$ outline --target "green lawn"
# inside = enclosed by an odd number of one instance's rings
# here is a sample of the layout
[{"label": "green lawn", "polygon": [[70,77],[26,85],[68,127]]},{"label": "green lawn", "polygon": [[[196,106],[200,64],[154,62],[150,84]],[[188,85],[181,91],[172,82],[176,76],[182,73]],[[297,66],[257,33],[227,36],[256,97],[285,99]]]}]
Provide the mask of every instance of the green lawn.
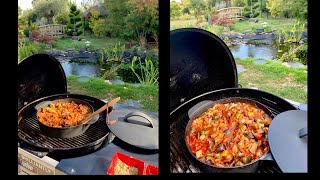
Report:
[{"label": "green lawn", "polygon": [[255,87],[259,89],[279,96],[284,98],[303,103],[307,103],[307,92],[304,91],[304,88],[307,84],[307,73],[305,72],[308,68],[302,68],[298,69],[286,67],[281,64],[281,62],[277,61],[267,60],[267,64],[259,65],[253,64],[254,58],[246,58],[244,59],[237,59],[236,62],[237,65],[242,65],[246,70],[240,73],[239,74],[239,83],[244,87]]},{"label": "green lawn", "polygon": [[134,85],[125,83],[124,85],[118,84],[112,84],[114,85],[106,84],[101,78],[89,78],[89,81],[84,82],[80,82],[77,80],[80,76],[71,75],[67,77],[68,89],[71,93],[82,94],[94,97],[101,99],[111,99],[117,97],[121,97],[120,103],[125,101],[126,99],[130,99],[135,100],[140,102],[144,106],[141,108],[148,110],[156,112],[158,111],[158,86],[145,86],[135,87]]},{"label": "green lawn", "polygon": [[282,28],[286,28],[291,26],[297,21],[294,19],[283,19],[259,18],[255,18],[259,20],[257,23],[249,22],[248,20],[242,21],[237,20],[236,22],[230,29],[235,32],[243,32],[247,30],[255,31],[256,28],[263,28],[263,27],[262,23],[265,22],[269,23],[268,24],[266,28],[266,31],[274,30],[278,30]]},{"label": "green lawn", "polygon": [[114,46],[116,43],[120,42],[123,44],[128,44],[128,42],[114,38],[98,38],[87,36],[80,36],[86,40],[79,41],[75,41],[70,38],[59,38],[57,42],[53,44],[53,48],[59,50],[65,50],[71,48],[77,49],[86,47],[86,43],[84,42],[88,41],[91,42],[91,47],[90,45],[89,49],[100,49]]},{"label": "green lawn", "polygon": [[[285,19],[265,18],[255,18],[259,20],[259,22],[257,23],[250,22],[247,20],[242,21],[238,20],[235,21],[235,24],[230,27],[230,31],[237,32],[243,32],[247,30],[249,30],[253,32],[257,28],[263,28],[262,22],[267,22],[268,26],[266,27],[266,31],[275,30],[279,30],[279,29],[288,27],[293,25],[296,21],[295,19]],[[170,30],[181,28],[191,27],[195,27],[196,20],[192,19],[194,20],[172,20],[170,23]],[[213,30],[209,29],[209,31],[218,32],[220,32],[222,28],[221,26],[213,25]],[[207,24],[207,22],[203,22],[200,26],[208,25]],[[223,32],[226,33],[227,31]]]}]

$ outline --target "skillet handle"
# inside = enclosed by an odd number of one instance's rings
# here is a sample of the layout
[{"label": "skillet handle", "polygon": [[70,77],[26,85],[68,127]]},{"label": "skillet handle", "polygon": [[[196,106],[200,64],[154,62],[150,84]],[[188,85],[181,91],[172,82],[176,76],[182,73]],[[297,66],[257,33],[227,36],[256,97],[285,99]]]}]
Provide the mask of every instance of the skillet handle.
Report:
[{"label": "skillet handle", "polygon": [[155,126],[156,124],[157,126],[157,122],[152,118],[146,114],[141,112],[132,112],[128,114],[124,117],[124,121],[127,121],[128,123],[128,118],[135,116],[138,116],[143,118],[149,121],[153,129]]},{"label": "skillet handle", "polygon": [[206,110],[213,104],[213,101],[209,100],[206,100],[202,101],[193,106],[193,107],[189,109],[188,114],[189,118],[192,119],[195,117],[200,115]]}]

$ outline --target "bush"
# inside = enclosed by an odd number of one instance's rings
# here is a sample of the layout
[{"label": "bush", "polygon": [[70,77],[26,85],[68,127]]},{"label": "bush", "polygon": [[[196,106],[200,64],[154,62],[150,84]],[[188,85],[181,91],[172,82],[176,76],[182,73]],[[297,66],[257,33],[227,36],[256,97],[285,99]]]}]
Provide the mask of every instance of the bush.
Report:
[{"label": "bush", "polygon": [[39,52],[40,50],[33,42],[25,41],[27,42],[20,43],[18,46],[18,62],[29,56],[30,56]]},{"label": "bush", "polygon": [[118,74],[117,71],[120,69],[121,65],[121,64],[119,65],[111,65],[110,69],[105,72],[102,76],[103,79],[108,80],[116,79]]},{"label": "bush", "polygon": [[[130,67],[133,72],[138,79],[141,84],[151,85],[158,84],[159,72],[159,70],[157,66],[153,64],[153,61],[146,58],[143,63],[140,58],[138,58],[135,56],[132,61]],[[141,69],[140,74],[135,70],[136,62],[137,61],[138,61]]]},{"label": "bush", "polygon": [[56,42],[57,42],[57,38],[49,35],[47,34],[43,35],[39,35],[36,39],[35,37],[35,41],[47,44],[52,44]]},{"label": "bush", "polygon": [[179,19],[182,20],[190,20],[194,19],[194,16],[193,16],[189,14],[184,14],[180,16]]},{"label": "bush", "polygon": [[92,30],[92,32],[93,32],[95,36],[100,37],[104,37],[108,35],[108,31],[106,27],[107,21],[107,20],[103,18],[100,18],[96,20],[92,20],[89,25]]},{"label": "bush", "polygon": [[308,61],[307,57],[308,51],[308,45],[306,44],[302,44],[304,45],[299,46],[297,52],[296,51],[296,56],[299,60],[299,61],[305,65],[307,65]]},{"label": "bush", "polygon": [[218,26],[223,26],[225,27],[233,25],[235,23],[234,20],[231,19],[227,17],[223,17],[213,16],[211,19],[213,24],[220,25]]},{"label": "bush", "polygon": [[64,14],[60,14],[55,17],[54,22],[54,23],[59,24],[67,25],[68,24],[68,20],[69,20],[68,14],[62,13]]},{"label": "bush", "polygon": [[112,47],[110,48],[103,48],[103,51],[107,57],[107,61],[112,62],[121,62],[122,60],[123,54],[124,56],[125,45],[121,45],[121,43],[119,42],[117,43]]},{"label": "bush", "polygon": [[[131,68],[131,63],[124,63],[126,64],[122,64],[120,68],[119,68],[117,72],[120,77],[121,77],[124,82],[137,83],[139,82],[138,78],[136,77]],[[132,67],[134,68],[136,73],[140,76],[141,76],[141,69],[140,65],[136,65]]]},{"label": "bush", "polygon": [[279,59],[282,61],[286,62],[297,61],[298,61],[306,65],[307,63],[308,46],[306,44],[296,47],[290,48],[290,50],[282,55]]}]

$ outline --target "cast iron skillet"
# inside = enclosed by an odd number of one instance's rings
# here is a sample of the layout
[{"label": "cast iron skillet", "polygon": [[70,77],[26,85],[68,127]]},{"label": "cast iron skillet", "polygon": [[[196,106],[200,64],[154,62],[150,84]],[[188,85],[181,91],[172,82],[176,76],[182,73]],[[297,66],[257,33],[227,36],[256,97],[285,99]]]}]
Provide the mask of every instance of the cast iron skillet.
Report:
[{"label": "cast iron skillet", "polygon": [[271,111],[266,107],[260,103],[249,98],[231,97],[232,98],[219,99],[221,100],[213,101],[208,100],[202,101],[200,102],[191,108],[189,109],[188,114],[190,120],[189,121],[186,127],[184,140],[185,138],[185,143],[189,152],[192,156],[195,159],[209,171],[214,172],[255,172],[259,165],[259,161],[261,160],[273,158],[272,157],[270,153],[270,150],[260,158],[256,160],[242,166],[228,167],[222,167],[210,164],[202,161],[197,158],[196,157],[192,152],[187,142],[186,137],[189,136],[191,129],[191,125],[194,119],[198,117],[209,109],[214,104],[221,103],[242,102],[250,104],[255,106],[261,109],[273,119],[273,115]]},{"label": "cast iron skillet", "polygon": [[[90,125],[96,122],[99,118],[99,114],[98,114],[89,121],[88,123],[84,124],[80,124],[75,126],[67,127],[51,127],[46,125],[42,123],[38,120],[39,127],[41,132],[45,135],[50,137],[63,138],[69,138],[81,135],[82,134],[88,129]],[[37,114],[44,107],[46,107],[53,103],[53,104],[57,103],[57,101],[61,100],[65,102],[69,102],[73,101],[77,104],[82,104],[88,106],[90,109],[90,114],[94,111],[93,107],[87,102],[83,100],[72,98],[66,98],[62,99],[58,99],[53,101],[44,101],[35,106],[36,111],[37,109]]]}]

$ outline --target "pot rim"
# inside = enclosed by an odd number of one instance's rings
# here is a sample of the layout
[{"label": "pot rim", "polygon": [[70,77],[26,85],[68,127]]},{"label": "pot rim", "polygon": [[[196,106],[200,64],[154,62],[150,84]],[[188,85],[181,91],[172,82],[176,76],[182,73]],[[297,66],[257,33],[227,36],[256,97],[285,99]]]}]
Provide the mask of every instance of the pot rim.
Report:
[{"label": "pot rim", "polygon": [[[185,129],[185,132],[184,141],[189,153],[193,156],[192,157],[202,164],[207,165],[214,168],[225,169],[231,169],[244,168],[260,161],[261,160],[262,160],[271,152],[270,149],[270,144],[269,146],[269,150],[262,156],[260,158],[253,161],[247,164],[245,164],[241,166],[239,166],[225,167],[213,165],[200,160],[197,158],[195,156],[190,149],[189,145],[187,142],[186,137],[190,134],[187,134],[187,130],[188,128],[194,120],[189,118],[189,120]],[[232,103],[232,99],[240,99],[250,101],[253,103],[255,103],[265,108],[268,112],[264,112],[266,113],[270,113],[271,114],[267,114],[272,118],[273,121],[274,116],[273,114],[267,107],[260,103],[254,100],[249,98],[239,97],[227,97],[229,98],[225,98],[213,101],[213,103],[217,103],[221,101],[226,101],[231,100]],[[268,143],[269,145],[269,140]],[[264,109],[263,111],[265,111]]]},{"label": "pot rim", "polygon": [[[62,129],[61,130],[77,128],[81,126],[81,127],[84,126],[88,126],[92,124],[89,123],[83,124],[83,122],[82,122],[79,124],[75,126],[65,127],[55,127],[49,126],[45,124],[43,124],[40,120],[39,122],[38,114],[41,109],[45,106],[47,105],[45,103],[44,105],[40,106],[36,113],[37,117],[38,123],[42,123],[40,124],[43,125],[49,128],[57,129],[58,130]],[[81,99],[73,98],[65,97],[67,98],[62,98],[56,99],[52,101],[51,102],[55,103],[60,100],[75,100],[79,102],[80,100],[80,104],[83,104],[89,107],[91,111],[90,113],[93,113],[94,111],[93,107],[87,102]],[[77,104],[79,104],[78,102]],[[98,114],[97,116],[99,116]]]}]

